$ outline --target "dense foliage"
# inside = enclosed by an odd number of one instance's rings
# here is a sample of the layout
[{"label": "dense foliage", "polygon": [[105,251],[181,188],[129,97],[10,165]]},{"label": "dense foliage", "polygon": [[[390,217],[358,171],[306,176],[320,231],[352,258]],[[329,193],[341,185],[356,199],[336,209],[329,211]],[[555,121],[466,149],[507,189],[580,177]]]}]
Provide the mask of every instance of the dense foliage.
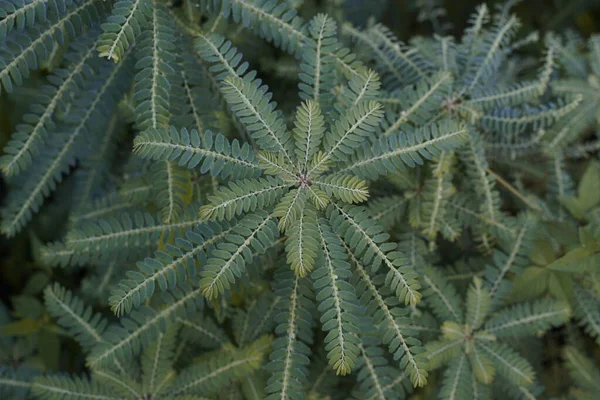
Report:
[{"label": "dense foliage", "polygon": [[435,399],[593,399],[600,388],[600,36],[563,28],[570,15],[594,16],[583,0],[537,32],[519,1],[475,6],[467,21],[448,21],[452,11],[436,0],[409,1],[406,16],[419,22],[418,34],[402,42],[400,22],[383,10],[401,10],[405,2],[338,0],[0,0],[0,129],[7,132],[0,163],[4,183],[1,211],[3,301],[0,305],[0,397],[8,399]]}]

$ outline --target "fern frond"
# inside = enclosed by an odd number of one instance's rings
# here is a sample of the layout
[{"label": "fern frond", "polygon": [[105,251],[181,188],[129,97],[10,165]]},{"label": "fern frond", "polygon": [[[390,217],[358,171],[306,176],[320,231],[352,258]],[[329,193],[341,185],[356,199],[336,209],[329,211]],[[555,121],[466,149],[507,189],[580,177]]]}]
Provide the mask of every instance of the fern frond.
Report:
[{"label": "fern frond", "polygon": [[273,344],[273,348],[266,369],[271,373],[265,389],[269,395],[265,398],[269,400],[293,398],[303,390],[303,386],[308,376],[309,357],[311,353],[310,347],[313,342],[313,316],[314,306],[311,299],[314,295],[306,278],[302,278],[295,274],[286,267],[282,267],[275,273],[275,295],[281,298],[278,308],[279,312],[275,319],[278,324],[275,329],[277,336]]},{"label": "fern frond", "polygon": [[68,121],[59,132],[56,132],[41,158],[29,172],[17,190],[11,192],[11,197],[7,201],[7,205],[2,209],[3,214],[2,231],[10,237],[20,231],[39,209],[45,197],[55,190],[57,185],[78,156],[85,154],[95,144],[94,142],[108,122],[108,117],[116,105],[130,79],[130,63],[125,62],[117,66],[105,66],[97,78],[105,79],[95,91],[87,91],[82,94],[78,104],[69,115]]},{"label": "fern frond", "polygon": [[357,380],[360,387],[362,398],[384,400],[388,398],[403,398],[405,393],[402,386],[392,385],[393,379],[401,374],[396,369],[391,367],[385,357],[383,349],[379,346],[380,342],[376,337],[370,336],[364,333],[360,347],[361,355],[357,361],[356,367],[360,371],[357,377]]},{"label": "fern frond", "polygon": [[112,395],[116,395],[128,397],[133,396],[137,398],[141,397],[143,392],[141,385],[126,374],[122,369],[117,373],[110,370],[101,370],[100,369],[92,371],[92,383],[100,383],[103,387],[107,387],[110,391]]},{"label": "fern frond", "polygon": [[214,33],[205,34],[199,32],[194,42],[194,47],[199,56],[206,62],[210,64],[209,71],[214,74],[214,78],[217,82],[221,82],[228,77],[234,77],[254,79],[256,71],[248,71],[249,64],[246,61],[242,62],[242,55],[238,52],[236,47],[232,47],[232,43],[221,35]]},{"label": "fern frond", "polygon": [[300,65],[299,84],[300,94],[301,99],[305,100],[310,99],[320,106],[324,109],[330,108],[331,93],[335,81],[333,76],[335,64],[330,54],[336,51],[339,47],[336,37],[337,31],[336,22],[324,14],[318,14],[308,24],[308,32],[310,36],[303,42],[302,61]]},{"label": "fern frond", "polygon": [[0,368],[0,395],[20,400],[23,399],[27,399],[30,395],[33,384],[33,379],[41,373],[35,369],[22,366],[16,369],[4,367]]},{"label": "fern frond", "polygon": [[293,135],[295,146],[295,153],[300,166],[299,169],[305,171],[315,155],[320,148],[325,131],[325,126],[324,121],[319,104],[311,99],[302,103],[298,108],[295,117]]},{"label": "fern frond", "polygon": [[489,291],[483,287],[482,280],[479,278],[475,277],[472,284],[467,291],[466,308],[466,313],[465,318],[466,322],[471,329],[475,330],[481,327],[486,318],[491,311],[492,307],[492,300]]},{"label": "fern frond", "polygon": [[158,338],[149,345],[143,352],[141,357],[142,381],[142,386],[146,392],[155,395],[159,395],[161,391],[161,384],[168,375],[172,373],[171,369],[173,365],[178,329],[172,326],[164,333],[159,333]]},{"label": "fern frond", "polygon": [[226,78],[222,84],[221,90],[232,111],[238,118],[262,150],[276,152],[283,152],[288,162],[292,163],[290,156],[291,137],[279,112],[274,111],[275,104],[270,101],[272,95],[267,93],[267,85],[261,85],[261,81],[245,78],[243,79],[231,76]]},{"label": "fern frond", "polygon": [[212,395],[227,387],[234,381],[238,380],[257,370],[261,365],[266,353],[270,347],[272,341],[270,337],[263,337],[242,350],[234,350],[223,353],[218,353],[211,356],[202,361],[183,370],[167,389],[166,397],[173,398],[178,395],[187,394],[191,394]]},{"label": "fern frond", "polygon": [[463,352],[464,344],[464,337],[451,340],[441,340],[427,343],[425,347],[427,351],[422,355],[427,361],[428,370],[434,370],[457,358]]},{"label": "fern frond", "polygon": [[456,191],[452,184],[452,175],[450,172],[454,160],[452,155],[444,152],[440,156],[438,161],[433,168],[433,177],[425,181],[422,190],[422,206],[420,210],[422,214],[420,218],[423,222],[422,226],[424,234],[431,239],[435,239],[438,233],[442,228],[446,216],[447,208],[447,204],[449,200]]},{"label": "fern frond", "polygon": [[[147,8],[147,21],[142,23],[140,37],[135,50],[137,61],[136,65],[137,73],[135,79],[133,100],[136,104],[135,111],[137,128],[141,131],[151,128],[155,129],[169,124],[170,114],[170,93],[172,89],[172,82],[176,81],[174,66],[176,61],[175,50],[175,25],[166,8],[157,0],[140,0],[146,3],[141,4],[141,8]],[[117,62],[122,56],[122,51],[115,57],[111,55],[109,50],[108,54],[100,54],[109,58],[114,58]],[[136,10],[132,9],[132,18],[136,18]],[[108,26],[102,25],[106,32]],[[106,40],[106,33],[101,38]],[[100,43],[99,48],[104,44]]]},{"label": "fern frond", "polygon": [[555,64],[555,50],[550,46],[546,51],[545,61],[539,72],[537,80],[516,83],[506,88],[495,88],[491,90],[486,90],[468,100],[468,103],[482,110],[488,109],[494,107],[513,107],[520,104],[531,103],[542,95],[547,89]]},{"label": "fern frond", "polygon": [[506,279],[506,275],[510,272],[518,274],[529,264],[528,256],[533,246],[533,241],[536,235],[536,222],[533,217],[527,215],[522,220],[515,238],[510,244],[510,250],[506,254],[496,249],[493,254],[493,265],[487,265],[485,269],[485,278],[488,285],[491,298],[494,304],[499,304],[509,293],[513,284]]},{"label": "fern frond", "polygon": [[386,231],[390,231],[403,217],[406,209],[407,200],[401,196],[392,195],[382,197],[372,198],[367,206],[373,220],[382,225]]},{"label": "fern frond", "polygon": [[340,106],[338,110],[340,114],[362,102],[369,101],[380,101],[380,93],[381,83],[378,74],[374,71],[369,69],[367,70],[362,70],[351,77],[339,96]]},{"label": "fern frond", "polygon": [[453,83],[453,78],[448,72],[441,72],[426,80],[421,81],[413,87],[406,88],[393,97],[398,100],[400,112],[389,125],[385,128],[384,135],[390,135],[402,130],[406,124],[411,124],[418,127],[425,125],[439,112],[440,106],[449,94]]},{"label": "fern frond", "polygon": [[480,348],[487,354],[491,361],[495,366],[498,373],[512,383],[519,386],[527,386],[532,384],[535,379],[535,373],[532,367],[527,360],[523,358],[515,351],[506,345],[501,343],[478,341],[476,345]]},{"label": "fern frond", "polygon": [[485,151],[483,145],[483,139],[480,134],[473,132],[469,135],[468,145],[465,148],[462,154],[463,161],[466,165],[466,172],[472,180],[475,191],[479,197],[484,198],[480,206],[480,212],[493,223],[500,217],[500,201],[499,194],[495,189],[495,179],[488,171],[489,166],[485,155]]},{"label": "fern frond", "polygon": [[512,108],[508,107],[494,110],[489,113],[482,116],[479,122],[484,129],[503,133],[516,135],[521,134],[528,129],[539,130],[550,126],[564,116],[575,110],[582,100],[583,96],[576,96],[572,99],[569,99],[565,101],[561,100],[556,104],[545,104],[535,107],[526,106],[518,108]]},{"label": "fern frond", "polygon": [[347,282],[351,274],[346,260],[347,254],[338,236],[333,233],[326,219],[319,219],[317,223],[322,250],[317,261],[317,267],[311,275],[321,317],[322,329],[328,332],[324,340],[329,362],[338,375],[345,375],[350,373],[359,353],[358,323],[358,315],[360,311],[354,288]]},{"label": "fern frond", "polygon": [[103,13],[104,2],[99,0],[73,0],[65,4],[68,11],[62,15],[52,18],[46,23],[28,29],[22,33],[16,32],[8,37],[0,48],[0,83],[4,90],[11,93],[15,85],[21,86],[24,78],[28,78],[31,70],[37,69],[39,65],[49,59],[55,42],[62,44],[65,39],[80,34],[87,28],[95,23]]},{"label": "fern frond", "polygon": [[118,217],[113,217],[91,221],[86,221],[80,226],[73,229],[67,234],[66,243],[69,249],[75,250],[82,257],[86,255],[89,260],[101,260],[110,257],[118,257],[122,259],[135,259],[140,257],[149,246],[155,247],[161,235],[167,235],[172,232],[177,233],[183,233],[202,222],[196,215],[197,207],[193,205],[188,207],[181,221],[175,223],[165,224],[158,223],[159,218],[155,218],[150,214],[137,211],[132,214],[123,213]]},{"label": "fern frond", "polygon": [[578,45],[577,41],[567,40],[563,40],[557,35],[553,33],[547,33],[545,40],[547,46],[553,48],[556,52],[559,63],[563,66],[569,75],[575,77],[582,79],[587,79],[589,73],[584,58],[578,57]]},{"label": "fern frond", "polygon": [[458,296],[455,288],[440,271],[430,266],[424,268],[420,277],[424,284],[422,293],[428,306],[440,321],[454,321],[458,323],[462,323],[464,318],[463,314],[461,301]]},{"label": "fern frond", "polygon": [[334,122],[330,134],[325,136],[324,141],[325,157],[318,163],[309,170],[309,174],[317,169],[328,160],[341,161],[347,160],[350,154],[369,138],[372,137],[378,126],[383,115],[382,107],[379,103],[372,101],[366,101],[350,109]]},{"label": "fern frond", "polygon": [[571,311],[567,303],[558,301],[543,299],[530,303],[526,303],[518,304],[508,309],[503,310],[492,318],[486,322],[484,329],[489,333],[497,337],[509,336],[513,337],[526,336],[531,336],[564,323],[569,319]]},{"label": "fern frond", "polygon": [[158,285],[161,291],[171,290],[186,280],[187,276],[196,276],[196,261],[205,264],[210,250],[214,249],[215,245],[232,232],[233,228],[226,223],[222,224],[211,223],[204,225],[198,225],[192,230],[186,232],[185,237],[176,238],[176,245],[166,245],[165,251],[156,251],[153,259],[149,257],[137,263],[138,271],[127,271],[127,278],[122,280],[112,291],[109,303],[114,313],[120,315],[130,312],[132,308],[137,308],[154,294],[155,286]]},{"label": "fern frond", "polygon": [[588,289],[580,286],[575,286],[573,289],[573,313],[575,317],[586,332],[589,335],[598,343],[600,343],[600,311],[598,308],[598,296],[596,295]]},{"label": "fern frond", "polygon": [[167,325],[176,319],[203,307],[203,299],[200,288],[196,286],[193,288],[186,284],[182,284],[180,289],[171,292],[170,303],[159,311],[143,306],[131,313],[130,317],[122,318],[120,325],[110,327],[104,335],[105,342],[95,346],[87,360],[88,365],[93,368],[111,365],[115,360],[124,359],[129,359],[139,354],[142,346],[148,344],[157,338],[159,333],[166,331]]},{"label": "fern frond", "polygon": [[185,169],[176,165],[170,160],[154,164],[152,171],[152,176],[154,180],[153,190],[155,194],[154,201],[160,209],[163,223],[172,223],[179,219],[183,212],[187,202],[186,196],[192,191],[191,176],[189,170]]},{"label": "fern frond", "polygon": [[[214,120],[212,113],[216,108],[213,102],[213,92],[210,80],[206,78],[204,71],[198,69],[203,67],[198,61],[197,57],[189,54],[183,54],[182,58],[180,74],[181,74],[181,86],[172,85],[171,102],[171,112],[174,118],[172,124],[177,126],[186,127],[191,130],[195,129],[199,132],[204,132],[210,127]],[[193,47],[190,44],[189,51],[193,51]]]},{"label": "fern frond", "polygon": [[419,129],[382,138],[370,146],[363,146],[338,173],[355,174],[360,177],[368,179],[374,179],[381,175],[403,171],[407,166],[412,167],[423,164],[423,158],[432,159],[446,151],[453,151],[466,141],[468,129],[463,125],[450,120],[439,123],[435,123]]},{"label": "fern frond", "polygon": [[586,356],[573,346],[566,346],[563,350],[562,354],[571,377],[579,387],[586,389],[593,393],[600,390],[600,372],[591,359]]},{"label": "fern frond", "polygon": [[477,61],[470,64],[465,75],[463,92],[472,90],[478,86],[480,82],[491,78],[496,71],[504,55],[503,51],[507,46],[521,24],[515,16],[512,16],[506,20],[500,19],[495,22],[494,27],[483,35],[481,45],[478,52],[478,56],[470,55]]},{"label": "fern frond", "polygon": [[366,209],[360,207],[350,206],[342,208],[334,204],[328,209],[328,217],[335,231],[351,245],[356,245],[356,256],[371,268],[371,272],[375,273],[383,264],[387,270],[386,283],[402,303],[416,305],[422,297],[418,291],[420,286],[417,279],[417,275],[413,268],[405,262],[404,255],[397,250],[397,243],[387,242],[389,235],[383,232],[383,228],[371,219]]},{"label": "fern frond", "polygon": [[226,18],[232,17],[233,21],[253,30],[262,38],[272,43],[277,47],[294,54],[298,54],[301,50],[302,46],[306,41],[307,37],[303,28],[301,18],[297,16],[297,12],[286,2],[281,3],[265,0],[212,0],[216,10],[219,4],[222,15]]},{"label": "fern frond", "polygon": [[44,296],[46,308],[53,317],[57,319],[58,324],[66,328],[70,335],[81,345],[85,352],[89,352],[93,346],[103,342],[102,336],[107,326],[107,322],[99,313],[93,313],[92,307],[86,307],[82,300],[76,297],[69,291],[57,283],[44,289]]},{"label": "fern frond", "polygon": [[49,9],[63,13],[70,1],[66,0],[52,1],[50,5],[48,0],[11,0],[3,3],[0,7],[0,15],[2,19],[0,22],[0,42],[4,42],[6,38],[13,30],[22,31],[26,28],[32,27],[36,24],[43,23],[48,20],[48,13]]},{"label": "fern frond", "polygon": [[464,354],[452,361],[444,373],[444,379],[440,389],[439,399],[447,400],[458,400],[462,399],[473,398],[471,378],[472,373],[467,356]]},{"label": "fern frond", "polygon": [[90,381],[86,378],[62,376],[43,376],[34,379],[32,386],[32,391],[34,395],[50,400],[68,400],[91,399],[117,400],[121,397],[113,395],[107,387],[94,381]]},{"label": "fern frond", "polygon": [[224,241],[216,245],[215,249],[211,251],[209,257],[200,274],[200,280],[199,284],[203,295],[209,299],[213,299],[227,291],[230,287],[245,271],[247,265],[253,261],[253,250],[258,254],[262,254],[272,246],[279,233],[273,215],[258,211],[246,217],[233,227],[234,234],[226,235]]},{"label": "fern frond", "polygon": [[344,244],[356,272],[357,280],[356,289],[360,300],[366,308],[366,314],[371,316],[378,327],[379,335],[384,345],[387,345],[389,350],[399,362],[400,367],[406,371],[415,387],[423,387],[427,381],[426,360],[422,354],[424,350],[419,340],[415,338],[417,332],[403,328],[412,322],[407,316],[407,310],[398,307],[396,302],[380,293],[386,279],[381,274],[373,279],[352,248]]},{"label": "fern frond", "polygon": [[152,14],[151,5],[149,0],[119,0],[114,5],[111,14],[102,25],[103,32],[96,47],[100,56],[118,62],[129,47],[133,45],[147,23]]},{"label": "fern frond", "polygon": [[243,310],[242,309],[236,310],[232,323],[235,340],[239,347],[243,347],[249,342],[255,339],[271,330],[275,322],[273,316],[278,304],[281,299],[278,297],[273,297],[271,292],[265,292],[256,299],[251,301],[249,305]]},{"label": "fern frond", "polygon": [[487,385],[491,384],[494,378],[495,374],[495,370],[494,365],[488,357],[479,350],[477,346],[472,346],[468,355],[473,374],[478,381]]},{"label": "fern frond", "polygon": [[369,196],[369,191],[366,182],[355,176],[347,175],[330,175],[322,178],[314,179],[311,183],[319,187],[329,195],[342,201],[349,204],[365,202]]},{"label": "fern frond", "polygon": [[203,135],[193,128],[190,132],[185,127],[180,131],[173,127],[167,129],[149,129],[139,134],[134,140],[134,151],[142,157],[154,160],[177,161],[178,165],[194,168],[200,165],[200,173],[210,172],[212,176],[219,176],[224,179],[231,177],[235,179],[240,179],[257,176],[259,172],[255,158],[255,154],[247,143],[240,145],[238,140],[229,141],[221,134],[213,135],[212,131],[206,131]]},{"label": "fern frond", "polygon": [[295,223],[290,226],[286,233],[288,237],[286,240],[286,258],[292,269],[296,275],[303,277],[313,270],[317,258],[321,250],[318,241],[317,221],[314,209],[309,206],[305,206]]},{"label": "fern frond", "polygon": [[56,128],[56,114],[65,113],[68,104],[80,91],[84,84],[84,80],[92,77],[98,66],[94,51],[94,41],[97,32],[93,31],[71,45],[71,49],[65,56],[69,62],[65,68],[55,70],[48,80],[48,85],[42,86],[41,92],[35,105],[30,108],[30,112],[25,114],[23,123],[18,125],[10,140],[4,149],[4,154],[0,160],[0,165],[4,173],[9,176],[18,174],[29,169],[33,161],[33,157],[39,153],[40,148],[48,138],[48,133]]},{"label": "fern frond", "polygon": [[202,206],[199,211],[200,218],[204,220],[213,219],[219,220],[230,219],[237,215],[247,212],[253,212],[267,207],[277,202],[283,193],[285,188],[289,188],[292,184],[286,183],[279,179],[272,177],[267,177],[258,179],[247,179],[229,183],[228,187],[223,187],[219,189],[213,194],[208,196],[209,204]]},{"label": "fern frond", "polygon": [[306,190],[298,189],[292,189],[286,193],[278,204],[274,207],[274,216],[278,217],[279,219],[278,227],[281,232],[285,232],[289,228],[294,225],[303,212],[303,210],[306,204],[306,196],[307,198]]},{"label": "fern frond", "polygon": [[192,342],[193,341],[199,344],[203,348],[211,350],[212,349],[217,349],[229,343],[227,335],[210,317],[199,314],[193,314],[184,318],[178,317],[176,322],[182,326],[181,335],[182,339]]}]

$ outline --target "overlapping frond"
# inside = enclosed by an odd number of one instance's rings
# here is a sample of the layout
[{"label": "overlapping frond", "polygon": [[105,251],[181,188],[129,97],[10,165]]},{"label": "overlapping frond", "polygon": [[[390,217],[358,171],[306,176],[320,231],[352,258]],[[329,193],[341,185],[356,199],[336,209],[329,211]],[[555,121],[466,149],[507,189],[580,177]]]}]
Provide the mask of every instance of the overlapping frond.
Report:
[{"label": "overlapping frond", "polygon": [[454,321],[462,324],[464,318],[461,299],[458,296],[455,288],[439,270],[432,267],[426,267],[422,270],[421,279],[424,288],[422,292],[426,302],[436,316],[441,321]]},{"label": "overlapping frond", "polygon": [[[157,0],[141,0],[140,8],[147,8],[147,22],[141,25],[141,34],[136,45],[135,53],[137,61],[136,65],[137,73],[135,79],[133,100],[136,105],[135,112],[137,128],[142,131],[149,128],[157,129],[169,123],[170,117],[170,93],[172,89],[172,82],[176,82],[176,72],[174,68],[176,60],[175,31],[175,25],[166,8]],[[123,51],[117,51],[118,54],[111,54],[109,49],[107,54],[101,52],[101,56],[118,60],[122,57]],[[132,19],[136,18],[137,12],[132,8]],[[107,25],[103,25],[105,32],[107,31]],[[106,40],[106,32],[101,39]],[[103,47],[103,42],[98,45]]]},{"label": "overlapping frond", "polygon": [[385,118],[389,121],[386,125],[384,135],[389,135],[394,134],[405,129],[410,125],[420,127],[426,125],[439,112],[440,106],[449,94],[452,87],[453,81],[452,76],[447,72],[440,72],[429,79],[421,81],[413,87],[409,87],[398,92],[392,94],[395,101],[393,105],[394,112],[389,113]]},{"label": "overlapping frond", "polygon": [[199,213],[201,219],[214,219],[218,220],[229,219],[237,215],[248,212],[253,212],[264,208],[274,204],[281,196],[286,188],[292,186],[280,179],[272,177],[267,177],[256,179],[246,179],[232,182],[226,187],[221,187],[213,194],[208,196],[209,203],[201,207]]},{"label": "overlapping frond", "polygon": [[511,308],[505,309],[486,322],[485,327],[485,331],[497,337],[508,336],[516,337],[519,336],[531,336],[537,333],[565,323],[569,318],[571,312],[569,306],[565,302],[543,299],[530,303],[526,303],[518,304]]},{"label": "overlapping frond", "polygon": [[329,363],[338,375],[345,375],[351,372],[359,352],[359,318],[361,313],[354,289],[348,282],[351,275],[347,261],[347,254],[338,236],[334,234],[327,220],[323,219],[317,221],[322,251],[317,262],[317,267],[311,275],[316,295],[316,299],[319,304],[318,309],[321,314],[322,329],[328,332],[324,340]]},{"label": "overlapping frond", "polygon": [[186,394],[207,395],[215,394],[229,386],[232,382],[236,381],[258,369],[271,346],[272,338],[265,336],[246,347],[240,350],[232,350],[221,354],[217,353],[183,370],[166,390],[166,396],[173,398],[178,395]]},{"label": "overlapping frond", "polygon": [[153,190],[155,196],[154,201],[160,209],[163,223],[172,223],[178,220],[183,213],[186,205],[191,194],[192,188],[190,170],[178,166],[170,161],[165,161],[154,164],[151,172],[154,181]]},{"label": "overlapping frond", "polygon": [[400,303],[391,295],[387,294],[384,286],[386,280],[384,275],[377,275],[373,278],[351,248],[345,245],[355,270],[356,291],[361,302],[365,307],[367,315],[371,316],[378,329],[378,333],[383,344],[388,346],[389,351],[393,354],[394,360],[398,361],[401,369],[405,369],[414,386],[420,387],[425,385],[427,381],[426,360],[422,354],[425,350],[422,346],[420,341],[414,337],[417,333],[408,327],[413,322],[407,315],[407,309],[398,307]]},{"label": "overlapping frond", "polygon": [[153,295],[157,286],[163,291],[169,290],[186,281],[188,276],[192,277],[196,275],[196,261],[205,265],[210,250],[214,249],[216,244],[232,232],[233,227],[226,223],[221,224],[211,223],[204,225],[199,225],[186,232],[185,237],[176,238],[175,245],[166,245],[165,251],[157,251],[153,258],[148,257],[137,263],[138,271],[127,271],[127,278],[122,280],[113,290],[109,302],[113,311],[118,315],[129,313],[132,308],[137,308]]},{"label": "overlapping frond", "polygon": [[91,307],[85,305],[82,300],[75,296],[68,290],[56,283],[46,288],[44,292],[45,304],[50,314],[57,319],[58,324],[66,328],[69,333],[83,348],[85,352],[89,352],[93,346],[103,342],[102,336],[107,326],[107,322],[99,313],[94,313]]},{"label": "overlapping frond", "polygon": [[367,210],[361,207],[351,206],[343,208],[333,204],[328,210],[328,217],[335,231],[354,248],[356,257],[369,266],[372,273],[377,272],[382,265],[386,269],[386,284],[396,295],[401,302],[413,305],[417,304],[421,298],[419,291],[420,286],[415,270],[404,259],[404,255],[397,250],[397,244],[388,241],[389,235],[383,232],[383,228],[371,219]]},{"label": "overlapping frond", "polygon": [[583,328],[591,337],[595,339],[596,343],[600,343],[600,311],[598,308],[598,298],[590,289],[579,286],[575,286],[573,289],[573,314]]},{"label": "overlapping frond", "polygon": [[178,330],[176,327],[172,326],[164,333],[159,333],[157,339],[144,349],[141,357],[142,381],[142,387],[147,393],[151,393],[158,396],[164,384],[164,380],[171,374],[174,360],[174,355]]},{"label": "overlapping frond", "polygon": [[44,198],[54,191],[57,185],[63,178],[78,157],[86,154],[95,144],[107,123],[110,115],[123,93],[124,87],[131,79],[130,63],[125,62],[117,66],[105,65],[97,77],[104,79],[99,87],[94,91],[84,91],[78,99],[78,105],[74,107],[69,114],[67,121],[54,134],[52,140],[36,163],[35,168],[31,168],[26,177],[21,177],[22,183],[16,190],[11,192],[12,199],[8,199],[7,204],[2,210],[3,214],[2,231],[10,237],[21,230],[42,205]]},{"label": "overlapping frond", "polygon": [[272,246],[279,233],[273,216],[257,210],[254,214],[247,216],[232,228],[232,233],[225,236],[225,240],[217,244],[215,249],[211,251],[209,257],[200,274],[200,287],[204,296],[212,300],[227,291],[230,287],[245,271],[246,265],[252,262],[255,253],[262,254]]},{"label": "overlapping frond", "polygon": [[116,62],[120,61],[126,51],[134,44],[136,40],[141,34],[152,14],[152,4],[150,0],[119,0],[114,5],[111,14],[102,25],[103,32],[99,42],[96,47],[99,52],[100,56]]},{"label": "overlapping frond", "polygon": [[266,369],[271,373],[265,389],[268,394],[267,400],[282,399],[299,399],[308,376],[308,367],[311,350],[309,346],[313,344],[313,334],[312,330],[314,306],[312,302],[313,293],[306,277],[300,277],[286,267],[282,267],[277,271],[274,289],[275,295],[281,298],[278,308],[278,313],[275,319],[277,323],[275,330],[277,337],[273,343],[273,348]]},{"label": "overlapping frond", "polygon": [[291,137],[279,112],[274,110],[276,104],[270,101],[271,96],[266,85],[262,85],[260,79],[241,78],[230,76],[223,81],[221,90],[232,111],[236,115],[260,148],[266,151],[283,152],[288,160],[291,161],[290,155]]},{"label": "overlapping frond", "polygon": [[389,173],[397,173],[409,167],[423,164],[423,159],[432,159],[446,151],[452,151],[464,144],[468,136],[468,131],[465,125],[450,120],[432,124],[425,127],[380,138],[370,146],[363,146],[357,152],[339,171],[340,173],[355,174],[366,179],[374,179],[381,175]]},{"label": "overlapping frond", "polygon": [[302,19],[297,16],[297,11],[286,2],[277,2],[266,0],[212,0],[213,6],[215,10],[219,10],[225,18],[231,17],[233,21],[253,30],[262,38],[272,43],[276,46],[293,54],[298,54],[301,50],[301,45],[305,43],[307,38],[305,30],[302,26]]},{"label": "overlapping frond", "polygon": [[91,381],[83,377],[72,377],[56,375],[54,376],[46,376],[36,378],[32,386],[32,392],[37,396],[42,396],[47,399],[52,400],[75,400],[85,398],[89,399],[98,398],[109,400],[116,400],[120,398],[112,394],[110,389],[104,385],[95,381]]},{"label": "overlapping frond", "polygon": [[295,127],[293,131],[293,137],[295,145],[295,153],[301,170],[305,170],[313,158],[320,148],[325,131],[324,119],[322,115],[320,106],[316,101],[308,100],[300,105],[297,110],[294,123]]},{"label": "overlapping frond", "polygon": [[143,306],[131,313],[128,317],[122,318],[119,325],[110,327],[103,337],[106,341],[95,346],[87,359],[88,365],[93,368],[109,366],[119,359],[130,359],[140,353],[142,346],[147,345],[156,339],[161,332],[165,332],[169,323],[174,322],[177,317],[182,317],[189,313],[202,308],[204,303],[200,288],[195,285],[192,289],[191,285],[184,284],[172,291],[166,298],[170,300],[168,305],[159,311]]},{"label": "overlapping frond", "polygon": [[231,177],[237,179],[253,177],[259,174],[258,166],[255,160],[255,154],[247,143],[242,144],[237,140],[230,141],[220,134],[215,135],[210,131],[206,131],[203,135],[193,128],[190,132],[185,128],[179,131],[172,126],[168,129],[149,129],[136,136],[134,143],[134,151],[142,157],[151,159],[177,162],[181,166],[192,168],[199,166],[201,174],[209,172],[214,176],[219,176],[224,179]]},{"label": "overlapping frond", "polygon": [[335,61],[331,55],[331,53],[335,52],[339,47],[336,36],[337,28],[335,21],[324,14],[319,14],[309,22],[308,27],[309,38],[307,38],[303,44],[302,59],[300,66],[301,71],[299,75],[300,83],[299,82],[300,96],[303,100],[311,99],[316,103],[320,105],[322,109],[327,109],[331,107],[332,90],[335,82],[335,75],[333,75],[335,66]]},{"label": "overlapping frond", "polygon": [[513,384],[527,386],[533,384],[535,377],[535,373],[528,361],[521,356],[514,350],[505,344],[492,342],[478,342],[477,346],[487,355],[496,368],[497,372]]},{"label": "overlapping frond", "polygon": [[41,63],[48,60],[52,54],[55,42],[63,44],[66,38],[71,38],[83,32],[92,25],[97,22],[104,11],[105,2],[98,0],[73,0],[65,3],[65,12],[53,15],[47,22],[28,28],[22,32],[16,31],[9,35],[0,47],[0,81],[3,89],[9,93],[13,91],[14,87],[22,85],[25,79],[29,77],[31,71],[37,69]]},{"label": "overlapping frond", "polygon": [[29,168],[40,149],[48,139],[49,134],[57,128],[56,115],[63,114],[68,108],[69,104],[84,86],[84,80],[92,77],[97,68],[99,63],[94,52],[94,41],[97,35],[97,31],[93,31],[71,44],[71,49],[65,56],[68,62],[65,68],[55,70],[48,80],[48,84],[42,87],[36,104],[30,107],[30,111],[23,116],[23,123],[17,125],[16,130],[12,135],[10,140],[3,150],[5,154],[0,160],[2,171],[9,176],[21,173]]},{"label": "overlapping frond", "polygon": [[493,265],[487,265],[485,269],[485,276],[492,300],[495,304],[499,304],[508,294],[512,286],[511,282],[505,279],[508,273],[514,273],[519,274],[529,263],[528,257],[536,235],[536,221],[531,215],[525,215],[520,222],[521,222],[514,240],[510,242],[508,251],[505,253],[497,249],[492,253]]},{"label": "overlapping frond", "polygon": [[79,259],[85,258],[89,260],[102,260],[110,257],[122,259],[140,259],[148,249],[156,246],[161,235],[167,235],[171,233],[184,233],[202,221],[197,216],[197,209],[196,205],[190,205],[186,210],[181,221],[167,224],[157,222],[161,219],[150,214],[137,211],[132,214],[123,213],[117,216],[91,221],[85,221],[80,225],[69,232],[65,242],[69,250],[73,250],[79,253]]}]

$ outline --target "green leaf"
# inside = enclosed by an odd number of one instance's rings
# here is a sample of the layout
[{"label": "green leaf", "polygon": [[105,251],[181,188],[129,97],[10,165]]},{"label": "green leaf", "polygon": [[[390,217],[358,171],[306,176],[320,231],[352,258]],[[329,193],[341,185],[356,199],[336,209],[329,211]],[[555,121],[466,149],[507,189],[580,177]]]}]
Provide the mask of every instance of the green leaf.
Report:
[{"label": "green leaf", "polygon": [[595,254],[584,248],[580,247],[572,250],[562,257],[551,263],[548,268],[555,271],[561,271],[575,273],[579,273],[596,271],[600,269],[600,254]]},{"label": "green leaf", "polygon": [[7,336],[26,336],[31,335],[39,331],[39,330],[43,324],[40,320],[30,318],[26,318],[7,324],[0,328],[0,334]]},{"label": "green leaf", "polygon": [[578,195],[579,203],[583,210],[589,210],[599,204],[600,204],[600,162],[592,161],[588,166],[578,186]]}]

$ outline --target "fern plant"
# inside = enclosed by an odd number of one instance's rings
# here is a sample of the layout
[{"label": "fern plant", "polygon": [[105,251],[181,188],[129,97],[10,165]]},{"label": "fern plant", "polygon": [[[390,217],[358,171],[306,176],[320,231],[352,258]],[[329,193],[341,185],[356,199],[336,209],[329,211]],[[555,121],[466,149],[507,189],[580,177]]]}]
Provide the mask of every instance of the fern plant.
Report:
[{"label": "fern plant", "polygon": [[[462,35],[453,36],[441,1],[408,2],[433,31],[401,42],[402,31],[383,10],[394,2],[378,1],[380,19],[353,15],[353,1],[279,0],[53,0],[0,0],[0,129],[4,150],[0,163],[7,190],[2,202],[0,229],[7,241],[1,281],[11,308],[0,306],[0,397],[20,399],[130,398],[135,399],[396,399],[411,398],[476,399],[587,397],[595,388],[591,375],[600,331],[599,186],[597,133],[598,37],[590,38],[586,47],[577,34],[523,33],[513,3],[477,7]],[[549,385],[555,369],[572,371],[572,379]]]}]

